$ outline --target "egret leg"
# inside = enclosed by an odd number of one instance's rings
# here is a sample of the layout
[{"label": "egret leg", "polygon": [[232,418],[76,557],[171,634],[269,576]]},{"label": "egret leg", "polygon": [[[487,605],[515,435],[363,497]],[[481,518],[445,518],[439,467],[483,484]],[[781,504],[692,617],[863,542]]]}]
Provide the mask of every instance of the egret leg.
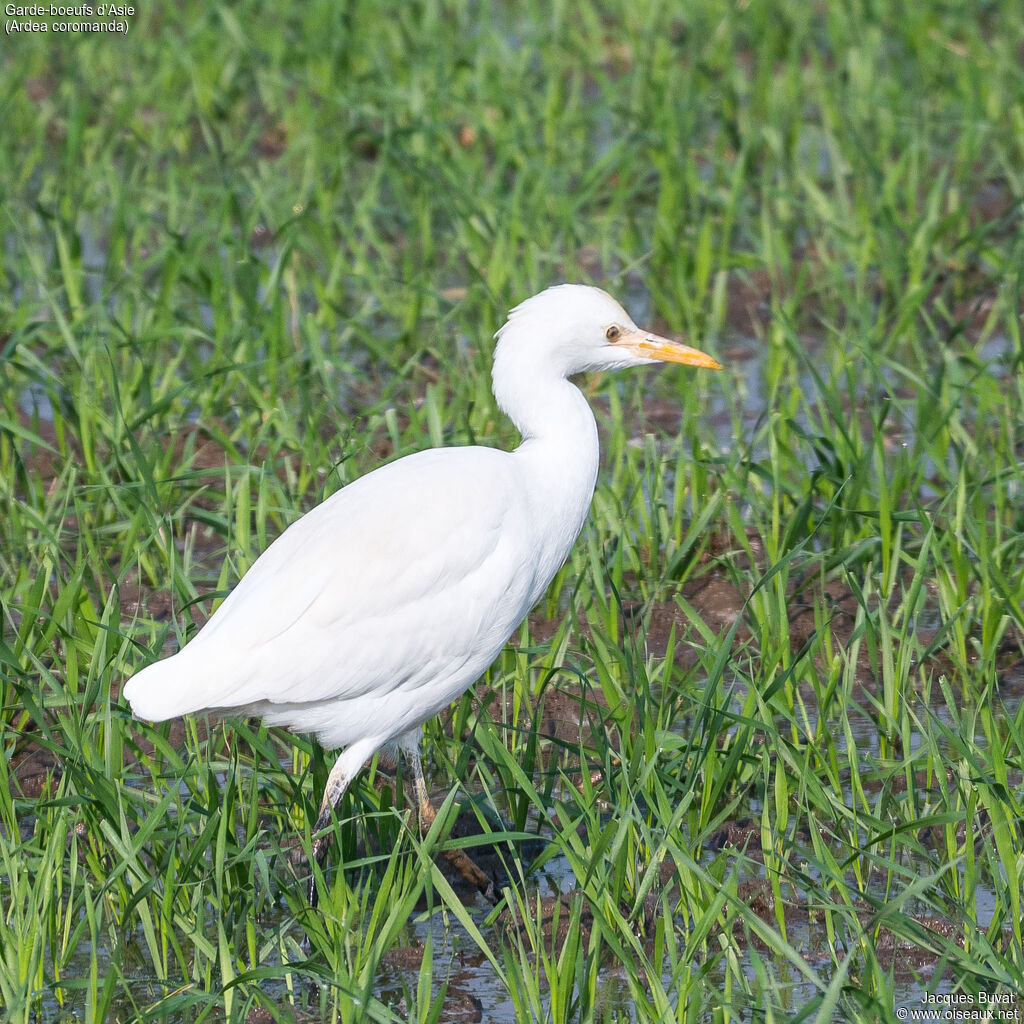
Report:
[{"label": "egret leg", "polygon": [[[327,830],[330,825],[334,809],[340,801],[351,780],[337,772],[342,760],[339,759],[329,777],[315,825],[311,851],[313,861],[322,868],[326,860],[329,847],[332,836]],[[316,874],[311,863],[311,868],[307,891],[309,907],[314,908],[318,906],[319,895],[316,880]]]},{"label": "egret leg", "polygon": [[[426,788],[419,749],[420,732],[418,728],[399,736],[398,742],[406,761],[412,769],[414,790],[418,808],[421,834],[426,834],[436,818],[437,811],[430,799]],[[462,848],[443,851],[444,858],[464,880],[475,888],[493,905],[498,902],[498,895],[494,883]]]},{"label": "egret leg", "polygon": [[430,800],[426,787],[419,748],[420,730],[416,729],[403,734],[399,737],[398,742],[407,763],[412,770],[414,788],[418,809],[421,832],[426,834],[436,817],[436,810]]},{"label": "egret leg", "polygon": [[[355,775],[373,754],[379,745],[377,740],[354,743],[337,759],[329,775],[315,825],[311,853],[313,862],[322,868],[325,862],[333,834],[328,830],[335,811]],[[319,895],[316,883],[316,873],[311,862],[307,894],[309,906],[315,909],[318,905]]]}]

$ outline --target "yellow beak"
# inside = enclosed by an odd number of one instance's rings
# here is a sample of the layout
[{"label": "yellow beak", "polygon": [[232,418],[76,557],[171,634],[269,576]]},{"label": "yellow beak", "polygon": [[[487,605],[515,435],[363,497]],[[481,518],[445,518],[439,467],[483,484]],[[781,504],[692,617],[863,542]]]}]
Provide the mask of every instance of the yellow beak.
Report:
[{"label": "yellow beak", "polygon": [[699,350],[653,334],[638,330],[624,333],[616,342],[617,346],[622,346],[638,356],[645,358],[712,369],[723,369],[715,359]]}]

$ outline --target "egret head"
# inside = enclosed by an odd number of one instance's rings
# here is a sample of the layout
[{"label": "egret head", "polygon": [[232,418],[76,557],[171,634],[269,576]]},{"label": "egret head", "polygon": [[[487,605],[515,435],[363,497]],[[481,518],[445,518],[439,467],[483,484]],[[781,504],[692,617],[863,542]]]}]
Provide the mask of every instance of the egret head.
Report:
[{"label": "egret head", "polygon": [[585,371],[612,370],[664,361],[717,369],[721,366],[713,359],[700,351],[640,329],[617,301],[601,289],[584,285],[564,284],[549,288],[516,306],[497,335],[496,360],[515,359],[524,363],[533,362],[563,376]]}]

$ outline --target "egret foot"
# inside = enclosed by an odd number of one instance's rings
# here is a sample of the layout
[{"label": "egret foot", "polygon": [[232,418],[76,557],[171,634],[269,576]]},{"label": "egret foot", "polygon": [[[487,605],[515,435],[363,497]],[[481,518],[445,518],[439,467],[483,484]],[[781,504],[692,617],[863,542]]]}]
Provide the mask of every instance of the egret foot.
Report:
[{"label": "egret foot", "polygon": [[[419,750],[418,729],[408,745],[402,743],[403,752],[413,771],[413,781],[418,808],[421,835],[427,835],[438,813],[427,793]],[[492,906],[497,904],[500,898],[493,880],[488,877],[463,849],[450,849],[443,851],[442,856],[457,874],[484,896]],[[410,734],[405,734],[402,739],[410,738]]]},{"label": "egret foot", "polygon": [[[462,848],[443,850],[442,855],[447,862],[468,884],[472,886],[494,907],[499,903],[500,895],[493,879],[489,878],[470,856]],[[421,834],[429,831],[430,824],[436,816],[436,810],[429,799],[420,807]]]}]

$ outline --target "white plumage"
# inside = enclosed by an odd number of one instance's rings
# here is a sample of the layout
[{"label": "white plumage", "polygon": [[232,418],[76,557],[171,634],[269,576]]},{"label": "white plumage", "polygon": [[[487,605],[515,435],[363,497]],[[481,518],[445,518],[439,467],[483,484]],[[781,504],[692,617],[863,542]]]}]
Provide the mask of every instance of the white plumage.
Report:
[{"label": "white plumage", "polygon": [[234,710],[316,735],[328,750],[376,734],[382,743],[430,717],[457,697],[487,666],[535,601],[537,564],[511,541],[528,529],[529,515],[522,491],[513,490],[495,449],[465,448],[421,452],[383,467],[345,487],[290,527],[262,555],[197,636],[181,652],[142,671],[129,682],[125,692],[137,716],[156,721],[205,709]]},{"label": "white plumage", "polygon": [[[432,449],[400,459],[351,483],[293,524],[263,553],[201,631],[179,653],[139,671],[123,689],[137,717],[157,721],[204,710],[262,716],[268,723],[315,734],[325,748],[347,747],[332,771],[317,827],[321,831],[352,777],[378,748],[398,743],[411,758],[421,803],[426,799],[416,747],[420,725],[453,701],[482,674],[542,594],[570,551],[589,509],[598,467],[598,438],[592,412],[580,391],[566,378],[573,373],[668,361],[718,368],[716,361],[693,349],[640,331],[621,307],[602,290],[562,284],[516,306],[498,335],[492,379],[496,399],[521,432],[522,444],[512,453],[481,447]],[[313,844],[319,860],[325,847]]]}]

